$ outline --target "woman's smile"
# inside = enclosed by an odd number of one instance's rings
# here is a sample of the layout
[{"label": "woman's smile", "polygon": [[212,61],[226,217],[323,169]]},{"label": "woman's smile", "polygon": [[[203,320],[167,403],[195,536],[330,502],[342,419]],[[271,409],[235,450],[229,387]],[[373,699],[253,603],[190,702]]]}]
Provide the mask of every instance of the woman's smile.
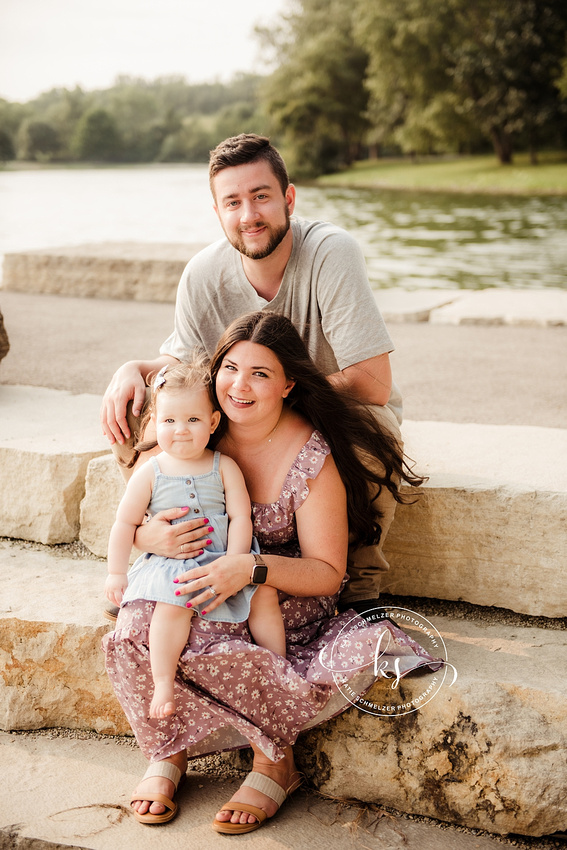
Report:
[{"label": "woman's smile", "polygon": [[[216,378],[216,391],[220,405],[231,419],[237,411],[254,410],[253,423],[261,423],[264,419],[269,426],[271,419],[279,417],[283,401],[294,386],[294,381],[287,378],[280,362],[274,353],[264,346],[247,341],[240,341],[231,347],[223,359]],[[253,420],[246,418],[246,422]]]}]

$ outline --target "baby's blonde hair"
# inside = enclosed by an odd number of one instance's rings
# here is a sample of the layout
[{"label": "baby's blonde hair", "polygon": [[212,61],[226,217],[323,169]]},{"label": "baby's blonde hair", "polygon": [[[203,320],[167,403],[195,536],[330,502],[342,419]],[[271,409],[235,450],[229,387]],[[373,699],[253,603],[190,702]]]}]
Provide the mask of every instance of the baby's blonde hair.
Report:
[{"label": "baby's blonde hair", "polygon": [[149,415],[155,412],[158,398],[161,392],[166,391],[194,390],[201,388],[205,389],[209,396],[213,410],[216,409],[216,403],[212,389],[212,382],[208,362],[203,355],[195,355],[192,361],[188,363],[182,363],[172,366],[167,366],[158,372],[148,375],[147,383],[151,386],[151,396],[149,408]]},{"label": "baby's blonde hair", "polygon": [[[206,389],[213,411],[219,409],[214,393],[208,360],[204,354],[196,352],[190,362],[167,366],[157,372],[149,373],[146,380],[147,385],[151,387],[151,397],[142,415],[138,435],[144,435],[146,428],[151,417],[156,411],[157,400],[162,392],[166,391],[193,390],[200,388]],[[132,459],[126,464],[122,462],[127,468],[133,468],[141,452],[152,450],[157,444],[156,440],[143,440],[138,438],[134,445],[134,451]]]}]

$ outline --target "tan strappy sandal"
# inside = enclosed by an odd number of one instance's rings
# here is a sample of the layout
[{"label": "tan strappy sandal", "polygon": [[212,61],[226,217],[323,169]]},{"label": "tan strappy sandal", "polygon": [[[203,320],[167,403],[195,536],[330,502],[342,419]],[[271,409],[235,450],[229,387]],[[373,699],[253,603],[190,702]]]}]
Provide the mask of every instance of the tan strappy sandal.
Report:
[{"label": "tan strappy sandal", "polygon": [[[178,810],[178,804],[164,795],[158,793],[145,795],[140,793],[131,796],[130,805],[137,801],[146,801],[159,803],[166,807],[166,811],[160,814],[153,814],[149,811],[144,814],[139,814],[136,810],[132,810],[134,817],[141,823],[151,825],[162,824],[168,822],[174,818]],[[180,769],[173,763],[166,761],[151,763],[141,781],[154,776],[163,777],[173,782],[176,791],[183,775]]]},{"label": "tan strappy sandal", "polygon": [[[278,812],[283,802],[304,782],[304,776],[298,772],[293,772],[290,784],[286,790],[269,777],[256,771],[252,771],[243,782],[241,787],[248,786],[266,795],[278,805]],[[268,817],[265,811],[250,804],[242,803],[234,800],[224,805],[220,811],[227,811],[231,812],[238,811],[253,815],[257,820],[253,823],[240,823],[222,822],[215,819],[212,826],[215,831],[226,834],[241,834],[253,831],[261,827]]]}]

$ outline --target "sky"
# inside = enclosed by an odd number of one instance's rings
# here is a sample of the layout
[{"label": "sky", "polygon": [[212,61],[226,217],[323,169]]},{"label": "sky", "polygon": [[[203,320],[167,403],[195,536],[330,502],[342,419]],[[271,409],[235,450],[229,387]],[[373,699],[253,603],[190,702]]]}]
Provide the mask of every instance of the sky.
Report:
[{"label": "sky", "polygon": [[0,0],[0,97],[7,100],[24,102],[54,87],[74,88],[77,84],[86,90],[110,87],[118,75],[123,74],[152,80],[160,76],[181,75],[190,83],[219,80],[226,82],[238,71],[268,73],[267,52],[253,34],[255,25],[273,25],[291,0],[264,0],[252,4],[238,3],[233,0]]}]

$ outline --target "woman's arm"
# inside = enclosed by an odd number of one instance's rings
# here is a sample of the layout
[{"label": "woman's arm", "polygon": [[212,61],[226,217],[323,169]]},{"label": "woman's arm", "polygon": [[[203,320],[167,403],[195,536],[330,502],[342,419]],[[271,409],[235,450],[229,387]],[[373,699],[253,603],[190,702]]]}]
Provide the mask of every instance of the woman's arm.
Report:
[{"label": "woman's arm", "polygon": [[[346,493],[333,459],[328,456],[318,476],[309,482],[309,496],[296,512],[297,529],[302,556],[298,558],[270,555],[263,556],[268,568],[267,584],[292,595],[305,596],[332,595],[338,591],[346,570],[348,535]],[[180,581],[189,580],[187,584],[180,586],[181,594],[193,592],[212,586],[217,594],[213,602],[208,591],[192,600],[193,605],[208,601],[207,613],[212,612],[216,606],[249,584],[254,560],[250,555],[227,555],[206,566],[195,569],[180,576]]]},{"label": "woman's arm", "polygon": [[117,511],[116,519],[111,530],[108,547],[108,574],[105,586],[105,593],[110,602],[119,606],[128,583],[127,575],[130,555],[137,526],[142,522],[151,497],[153,478],[153,468],[149,465],[141,468],[130,479]]}]

